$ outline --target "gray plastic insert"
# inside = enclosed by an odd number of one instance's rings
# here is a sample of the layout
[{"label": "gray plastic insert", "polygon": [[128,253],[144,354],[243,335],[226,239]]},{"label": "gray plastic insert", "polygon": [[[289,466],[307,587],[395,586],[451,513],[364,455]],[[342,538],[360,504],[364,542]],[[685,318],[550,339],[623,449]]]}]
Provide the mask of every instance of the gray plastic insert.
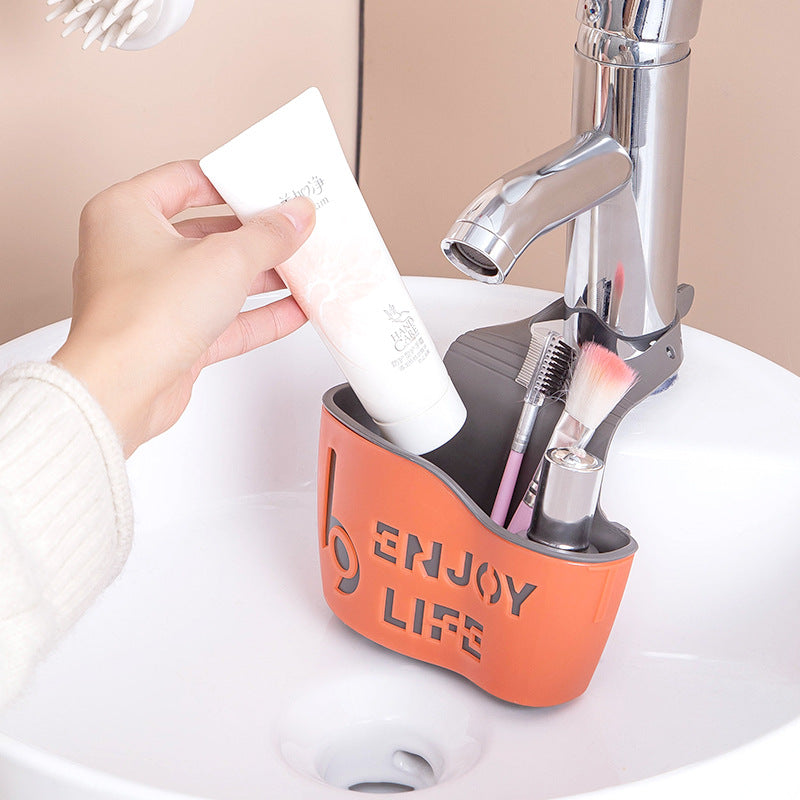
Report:
[{"label": "gray plastic insert", "polygon": [[[516,322],[470,331],[456,338],[444,357],[445,365],[467,409],[467,419],[461,431],[445,445],[423,456],[415,456],[386,441],[347,383],[332,388],[323,396],[323,405],[334,417],[359,436],[428,470],[458,497],[489,532],[525,548],[570,561],[598,563],[622,558],[638,549],[627,528],[608,519],[599,506],[592,525],[590,551],[581,553],[564,551],[528,540],[497,525],[489,517],[515,430],[525,390],[515,380],[527,352],[531,323],[559,329],[562,321],[578,313],[581,335],[613,349],[620,337],[589,310],[567,308],[562,298],[533,316]],[[683,358],[679,321],[691,307],[693,289],[683,284],[678,290],[678,316],[654,341],[623,340],[643,351],[628,362],[639,374],[638,382],[595,433],[586,450],[605,461],[612,435],[626,412],[659,387],[676,372]],[[539,461],[564,404],[556,398],[542,406],[521,470],[511,509],[516,507]]]}]

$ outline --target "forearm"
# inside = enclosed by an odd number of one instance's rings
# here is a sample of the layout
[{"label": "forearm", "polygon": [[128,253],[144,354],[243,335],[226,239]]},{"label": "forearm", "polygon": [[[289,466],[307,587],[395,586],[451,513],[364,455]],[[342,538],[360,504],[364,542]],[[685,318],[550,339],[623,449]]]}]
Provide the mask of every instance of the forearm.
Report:
[{"label": "forearm", "polygon": [[63,370],[51,364],[29,364],[16,367],[0,377],[0,706],[19,691],[36,663],[119,572],[129,552],[132,533],[132,513],[123,453],[110,421],[82,385]]},{"label": "forearm", "polygon": [[144,442],[168,429],[182,414],[199,371],[210,363],[240,354],[291,333],[307,320],[291,296],[248,311],[240,311],[249,293],[270,290],[284,285],[273,269],[294,255],[314,227],[314,203],[297,197],[242,224],[229,216],[169,222],[186,209],[220,204],[222,199],[193,160],[168,164],[106,189],[88,203],[81,214],[78,255],[73,275],[74,299],[70,334],[51,364],[21,366],[0,377],[0,706],[20,688],[35,663],[119,572],[131,546],[132,516],[124,458]]}]

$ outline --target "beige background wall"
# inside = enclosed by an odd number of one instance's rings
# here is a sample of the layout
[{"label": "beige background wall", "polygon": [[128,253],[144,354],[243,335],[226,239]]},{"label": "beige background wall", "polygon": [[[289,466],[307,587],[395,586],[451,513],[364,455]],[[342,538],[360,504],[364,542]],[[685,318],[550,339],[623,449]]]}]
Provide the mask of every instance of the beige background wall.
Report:
[{"label": "beige background wall", "polygon": [[5,0],[0,38],[0,197],[3,203],[0,218],[0,342],[70,314],[70,275],[76,249],[77,220],[84,201],[107,185],[165,161],[201,156],[309,86],[318,85],[323,92],[352,163],[355,149],[358,41],[358,0],[198,0],[186,27],[157,47],[140,52],[80,50],[79,32],[62,40],[60,20],[46,24],[46,0]]},{"label": "beige background wall", "polygon": [[[439,252],[439,241],[457,214],[480,189],[503,172],[565,140],[569,133],[573,43],[576,35],[575,0],[479,0],[367,0],[365,109],[362,157],[362,189],[403,273],[457,276]],[[693,44],[683,217],[680,280],[696,285],[697,299],[688,323],[742,344],[800,373],[800,336],[796,314],[778,313],[775,309],[800,297],[800,261],[797,231],[800,212],[800,161],[797,132],[800,128],[800,93],[796,81],[796,32],[800,25],[800,4],[795,0],[774,0],[769,4],[771,25],[759,25],[752,3],[705,0],[700,31]],[[563,290],[564,233],[556,230],[534,243],[511,274],[511,282]]]},{"label": "beige background wall", "polygon": [[[0,130],[0,341],[68,315],[78,213],[85,200],[108,184],[169,159],[201,155],[309,85],[320,85],[352,162],[355,152],[358,0],[226,0],[199,0],[186,28],[166,42],[144,53],[80,51],[78,33],[62,41],[58,23],[44,23],[45,0],[18,0],[4,4],[5,23],[0,34],[0,96],[4,100]],[[362,187],[402,273],[456,276],[439,252],[438,242],[456,213],[490,178],[565,139],[569,129],[572,46],[576,28],[573,0],[504,0],[498,4],[475,0],[368,0],[366,4],[366,67]],[[800,5],[793,0],[775,0],[768,47],[757,37],[749,5],[705,0],[700,34],[695,38],[691,81],[680,278],[697,286],[697,300],[689,323],[745,345],[800,373],[800,339],[793,316],[774,309],[800,295],[796,218],[800,207],[800,163],[795,136],[800,124],[792,34],[800,24]],[[512,282],[557,289],[562,288],[564,236],[559,230],[535,242],[512,274]]]}]

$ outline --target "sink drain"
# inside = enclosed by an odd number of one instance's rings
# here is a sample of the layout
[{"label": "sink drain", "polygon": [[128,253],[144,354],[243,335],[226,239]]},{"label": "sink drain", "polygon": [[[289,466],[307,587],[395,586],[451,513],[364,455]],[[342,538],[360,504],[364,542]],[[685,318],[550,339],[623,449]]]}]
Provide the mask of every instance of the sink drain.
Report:
[{"label": "sink drain", "polygon": [[[434,746],[405,731],[399,731],[396,726],[383,723],[372,723],[341,737],[335,745],[330,746],[318,763],[319,774],[326,783],[355,792],[377,794],[395,794],[428,788],[436,784],[444,762],[442,756]],[[402,747],[398,747],[398,736],[405,741]]]},{"label": "sink drain", "polygon": [[428,788],[437,782],[433,768],[426,758],[418,754],[403,750],[398,750],[392,755],[392,767],[407,777],[402,784],[393,780],[359,782],[348,787],[349,791],[374,794],[393,794],[414,791],[415,789]]},{"label": "sink drain", "polygon": [[399,784],[388,782],[373,783],[371,782],[367,782],[354,785],[348,788],[350,791],[373,794],[393,794],[414,791],[413,787],[403,784]]},{"label": "sink drain", "polygon": [[417,754],[403,750],[397,750],[393,756],[393,763],[397,768],[406,773],[416,775],[419,780],[427,786],[433,785],[436,781],[435,773],[430,763],[423,757]]},{"label": "sink drain", "polygon": [[450,699],[428,674],[425,684],[403,680],[409,672],[405,670],[391,681],[360,675],[312,687],[288,707],[279,733],[282,756],[293,769],[329,786],[362,794],[397,794],[422,790],[448,782],[470,770],[480,758],[481,746],[471,733],[476,726],[476,719],[463,705]]}]

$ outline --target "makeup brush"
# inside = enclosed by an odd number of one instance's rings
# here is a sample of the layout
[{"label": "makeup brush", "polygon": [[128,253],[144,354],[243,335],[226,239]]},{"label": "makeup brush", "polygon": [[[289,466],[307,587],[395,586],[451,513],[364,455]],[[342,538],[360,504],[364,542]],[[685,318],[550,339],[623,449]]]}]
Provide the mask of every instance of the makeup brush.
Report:
[{"label": "makeup brush", "polygon": [[532,330],[529,349],[515,382],[527,387],[522,409],[491,514],[491,519],[502,526],[505,522],[523,458],[528,446],[539,409],[548,397],[553,397],[562,390],[574,358],[575,353],[562,337],[552,331],[543,332]]},{"label": "makeup brush", "polygon": [[[546,451],[556,447],[572,447],[585,448],[598,427],[635,383],[638,377],[635,371],[618,356],[599,344],[590,341],[581,348],[569,386],[564,409],[547,446]],[[542,464],[540,463],[529,486],[509,525],[509,531],[516,533],[527,532],[530,523]]]}]

